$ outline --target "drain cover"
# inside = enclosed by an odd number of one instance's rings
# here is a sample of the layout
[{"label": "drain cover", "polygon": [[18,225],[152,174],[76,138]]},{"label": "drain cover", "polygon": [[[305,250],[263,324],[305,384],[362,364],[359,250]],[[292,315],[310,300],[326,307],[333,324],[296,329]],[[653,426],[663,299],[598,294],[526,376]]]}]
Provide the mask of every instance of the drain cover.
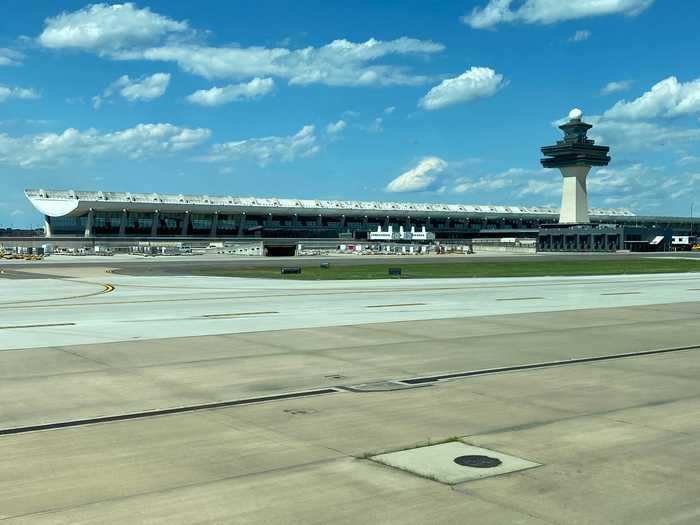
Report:
[{"label": "drain cover", "polygon": [[501,460],[497,458],[483,455],[463,455],[465,456],[460,456],[454,459],[454,462],[465,467],[482,468],[493,468],[502,464]]}]

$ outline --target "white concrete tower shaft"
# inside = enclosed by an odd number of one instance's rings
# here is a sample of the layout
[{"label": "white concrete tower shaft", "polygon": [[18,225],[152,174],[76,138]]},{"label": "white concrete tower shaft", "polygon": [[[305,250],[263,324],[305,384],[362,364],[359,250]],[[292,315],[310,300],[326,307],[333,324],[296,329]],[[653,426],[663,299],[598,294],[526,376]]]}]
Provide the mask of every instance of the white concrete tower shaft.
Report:
[{"label": "white concrete tower shaft", "polygon": [[563,178],[562,189],[562,196],[559,223],[565,224],[590,223],[588,208],[587,187],[587,176],[592,166],[578,165],[559,168]]}]

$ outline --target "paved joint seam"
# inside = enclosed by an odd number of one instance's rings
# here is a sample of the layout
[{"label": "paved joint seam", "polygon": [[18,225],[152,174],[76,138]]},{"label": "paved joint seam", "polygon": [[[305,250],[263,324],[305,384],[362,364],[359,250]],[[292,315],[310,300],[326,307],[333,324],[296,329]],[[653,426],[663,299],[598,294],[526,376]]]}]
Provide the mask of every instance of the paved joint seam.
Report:
[{"label": "paved joint seam", "polygon": [[230,407],[265,402],[315,396],[343,392],[340,388],[326,388],[251,398],[179,407],[158,410],[138,412],[85,419],[73,420],[44,424],[4,429],[0,429],[0,435],[8,435],[47,430],[51,430],[111,422],[115,422],[159,416],[176,414]]},{"label": "paved joint seam", "polygon": [[436,382],[442,380],[462,378],[483,375],[552,367],[573,365],[577,364],[620,359],[632,357],[637,357],[677,352],[700,349],[700,345],[687,346],[626,353],[598,356],[544,362],[476,370],[420,377],[396,381],[399,383],[413,385]]},{"label": "paved joint seam", "polygon": [[[246,405],[257,403],[323,395],[335,393],[358,391],[348,387],[338,386],[304,391],[235,400],[188,406],[99,417],[4,429],[0,429],[0,435],[11,435],[46,430],[51,430],[104,423],[121,421],[215,409]],[[587,363],[686,351],[700,349],[700,344],[680,347],[667,348],[618,354],[561,360],[468,371],[398,380],[392,381],[398,384],[415,385],[438,382],[442,380],[455,379],[484,375]]]},{"label": "paved joint seam", "polygon": [[59,323],[37,324],[19,325],[5,326],[0,326],[0,330],[19,329],[33,328],[48,327],[71,326],[75,326],[77,324],[73,322],[67,322],[63,323]]}]

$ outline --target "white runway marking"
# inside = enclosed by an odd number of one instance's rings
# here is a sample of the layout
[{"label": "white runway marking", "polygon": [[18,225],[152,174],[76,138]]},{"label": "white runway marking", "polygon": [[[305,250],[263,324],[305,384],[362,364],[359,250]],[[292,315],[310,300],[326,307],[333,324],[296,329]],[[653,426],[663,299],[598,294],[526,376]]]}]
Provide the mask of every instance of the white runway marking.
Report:
[{"label": "white runway marking", "polygon": [[532,278],[390,280],[362,281],[292,281],[202,277],[142,277],[109,275],[114,291],[101,294],[106,284],[98,278],[5,280],[0,281],[0,293],[5,300],[0,306],[0,326],[47,325],[25,330],[3,330],[0,334],[0,350],[177,337],[402,321],[659,304],[697,301],[700,287],[700,273],[683,274]]}]

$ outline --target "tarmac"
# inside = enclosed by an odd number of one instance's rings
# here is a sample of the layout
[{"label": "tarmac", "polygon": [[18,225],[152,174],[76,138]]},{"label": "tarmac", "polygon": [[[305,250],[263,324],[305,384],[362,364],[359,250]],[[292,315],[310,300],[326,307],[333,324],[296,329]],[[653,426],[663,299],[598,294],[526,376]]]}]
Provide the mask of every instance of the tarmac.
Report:
[{"label": "tarmac", "polygon": [[[700,522],[700,381],[700,274],[560,278],[329,282],[272,281],[225,278],[116,275],[91,265],[48,269],[39,265],[36,279],[0,279],[0,523],[17,523],[495,523],[694,523]],[[480,476],[432,477],[430,467],[445,459],[423,446],[442,443],[478,447],[528,468]],[[380,463],[375,457],[407,450],[399,458],[425,451],[419,471]]]}]

